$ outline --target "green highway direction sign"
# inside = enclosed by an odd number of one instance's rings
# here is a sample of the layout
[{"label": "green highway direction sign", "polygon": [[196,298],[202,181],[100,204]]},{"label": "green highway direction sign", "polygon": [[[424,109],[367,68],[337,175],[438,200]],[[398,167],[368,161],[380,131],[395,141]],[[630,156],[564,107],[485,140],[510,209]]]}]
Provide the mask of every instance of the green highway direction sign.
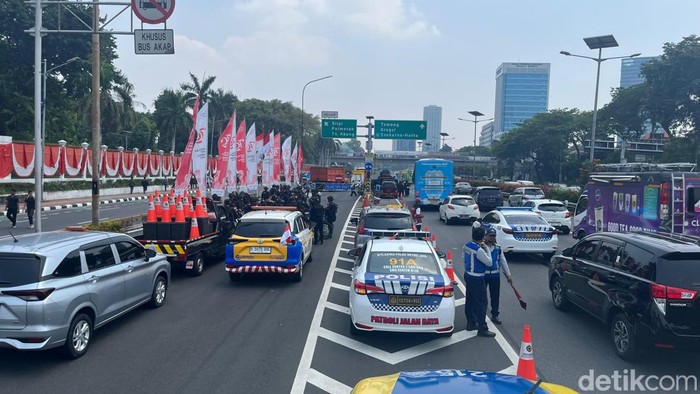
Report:
[{"label": "green highway direction sign", "polygon": [[322,119],[322,138],[356,138],[357,132],[357,120],[351,119]]},{"label": "green highway direction sign", "polygon": [[374,127],[375,128],[374,137],[378,139],[404,139],[425,140],[427,135],[427,121],[388,120],[376,120]]}]

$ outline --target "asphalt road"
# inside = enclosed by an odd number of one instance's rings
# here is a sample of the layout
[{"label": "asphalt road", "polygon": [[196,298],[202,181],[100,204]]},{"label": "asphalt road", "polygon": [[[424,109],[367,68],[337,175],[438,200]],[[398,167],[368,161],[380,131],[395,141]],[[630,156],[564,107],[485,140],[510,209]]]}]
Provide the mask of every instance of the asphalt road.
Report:
[{"label": "asphalt road", "polygon": [[[501,326],[490,326],[500,334],[495,339],[475,337],[464,330],[463,285],[457,292],[456,332],[449,339],[429,335],[406,335],[386,333],[368,333],[355,338],[350,334],[347,307],[351,261],[345,254],[351,245],[354,227],[346,224],[355,202],[345,193],[334,193],[339,209],[334,239],[314,248],[314,261],[305,266],[303,283],[295,283],[278,276],[255,276],[231,283],[221,263],[208,264],[202,277],[192,278],[175,269],[166,304],[158,310],[138,309],[97,331],[87,356],[68,362],[56,351],[32,353],[0,348],[0,380],[3,392],[95,392],[247,392],[279,393],[296,392],[345,392],[363,377],[421,368],[459,368],[513,372],[524,324],[531,326],[537,371],[544,379],[578,389],[579,378],[594,368],[596,376],[634,368],[638,374],[698,375],[699,355],[655,350],[636,364],[630,364],[614,356],[606,328],[582,312],[561,313],[553,308],[547,286],[547,269],[539,256],[519,255],[508,256],[515,284],[527,302],[527,310],[523,310],[503,280],[501,292]],[[467,225],[448,226],[438,221],[438,212],[425,212],[424,223],[436,234],[439,249],[455,251],[454,265],[460,280],[463,270],[459,251],[472,232]],[[90,220],[90,207],[56,211],[44,221],[49,229]],[[104,218],[143,213],[146,202],[105,205]],[[574,244],[573,238],[561,236],[561,248]],[[0,228],[9,225],[3,217]]]}]

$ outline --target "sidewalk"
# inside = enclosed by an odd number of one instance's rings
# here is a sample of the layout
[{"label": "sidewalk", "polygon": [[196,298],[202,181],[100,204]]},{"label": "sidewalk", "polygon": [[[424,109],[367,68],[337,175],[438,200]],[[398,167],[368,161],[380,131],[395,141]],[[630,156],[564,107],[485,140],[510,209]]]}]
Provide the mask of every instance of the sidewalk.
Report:
[{"label": "sidewalk", "polygon": [[[92,206],[92,197],[85,197],[83,198],[78,198],[59,200],[42,201],[41,211],[50,211],[71,208]],[[132,201],[143,200],[148,198],[148,194],[139,193],[118,195],[100,196],[100,205]],[[18,213],[26,213],[22,208]],[[21,208],[24,204],[20,203]]]}]

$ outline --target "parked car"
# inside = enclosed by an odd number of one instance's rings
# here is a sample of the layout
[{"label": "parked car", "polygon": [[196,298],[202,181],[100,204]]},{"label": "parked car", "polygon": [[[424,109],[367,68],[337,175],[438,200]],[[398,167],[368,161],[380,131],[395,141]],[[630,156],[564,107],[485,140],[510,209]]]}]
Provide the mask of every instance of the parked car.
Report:
[{"label": "parked car", "polygon": [[548,278],[554,307],[560,310],[568,310],[572,305],[584,310],[608,326],[611,341],[618,356],[626,360],[634,360],[642,348],[649,346],[700,350],[700,300],[698,296],[700,289],[700,237],[662,233],[618,233],[606,232],[589,235],[551,259]]},{"label": "parked car", "polygon": [[522,187],[516,189],[510,194],[508,198],[508,202],[510,206],[522,206],[525,201],[539,199],[544,199],[545,195],[543,191],[539,188],[535,187]]},{"label": "parked car", "polygon": [[473,197],[480,209],[480,211],[489,211],[503,205],[503,197],[500,190],[496,187],[492,186],[481,186],[476,188],[473,194]]},{"label": "parked car", "polygon": [[545,261],[549,261],[556,251],[558,246],[557,231],[541,216],[529,208],[517,207],[500,207],[490,212],[473,224],[474,227],[494,228],[497,233],[497,241],[505,253],[515,252],[522,253],[541,253]]},{"label": "parked car", "polygon": [[480,217],[479,207],[471,196],[461,195],[452,195],[443,200],[439,208],[439,218],[449,225],[453,222],[461,221],[469,223],[470,224]]},{"label": "parked car", "polygon": [[551,225],[566,235],[570,233],[571,229],[571,214],[563,202],[557,200],[545,199],[539,200],[529,200],[523,203],[523,206],[532,208],[534,212],[539,214]]},{"label": "parked car", "polygon": [[410,211],[403,206],[394,204],[396,205],[371,206],[364,209],[360,214],[360,218],[352,218],[350,222],[357,226],[354,242],[354,247],[359,248],[363,246],[368,239],[378,236],[392,236],[398,231],[411,231],[415,230],[414,222]]},{"label": "parked car", "polygon": [[92,342],[94,330],[146,303],[155,308],[164,305],[170,280],[170,265],[164,256],[144,247],[134,239],[124,234],[90,231],[76,229],[64,230],[0,238],[0,345],[21,350],[42,350],[62,346],[69,358],[83,357]]},{"label": "parked car", "polygon": [[457,182],[455,185],[453,190],[454,194],[459,195],[470,195],[473,191],[474,189],[469,182]]},{"label": "parked car", "polygon": [[380,187],[379,198],[398,198],[398,189],[395,181],[383,181]]}]

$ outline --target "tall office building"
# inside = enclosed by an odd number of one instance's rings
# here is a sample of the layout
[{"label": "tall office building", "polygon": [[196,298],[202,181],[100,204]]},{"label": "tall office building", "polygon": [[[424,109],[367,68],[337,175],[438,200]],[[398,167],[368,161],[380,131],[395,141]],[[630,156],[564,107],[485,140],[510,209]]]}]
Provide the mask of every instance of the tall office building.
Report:
[{"label": "tall office building", "polygon": [[416,140],[405,140],[401,139],[403,140],[392,140],[392,150],[395,151],[410,151],[412,152],[416,150]]},{"label": "tall office building", "polygon": [[479,138],[479,145],[482,146],[489,147],[492,145],[493,139],[494,122],[490,121],[484,125],[481,130],[481,134]]},{"label": "tall office building", "polygon": [[441,122],[442,118],[442,108],[435,105],[431,105],[424,107],[423,120],[427,122],[427,137],[422,146],[422,151],[433,152],[437,152],[440,148],[440,133],[442,130]]},{"label": "tall office building", "polygon": [[548,100],[550,73],[550,63],[502,63],[496,70],[496,95],[493,132],[493,140],[497,140],[504,134],[517,126],[517,124],[537,114],[548,111]]},{"label": "tall office building", "polygon": [[653,60],[657,59],[657,57],[637,57],[633,58],[621,59],[620,86],[622,88],[626,88],[645,82],[644,78],[641,74],[641,66]]}]

